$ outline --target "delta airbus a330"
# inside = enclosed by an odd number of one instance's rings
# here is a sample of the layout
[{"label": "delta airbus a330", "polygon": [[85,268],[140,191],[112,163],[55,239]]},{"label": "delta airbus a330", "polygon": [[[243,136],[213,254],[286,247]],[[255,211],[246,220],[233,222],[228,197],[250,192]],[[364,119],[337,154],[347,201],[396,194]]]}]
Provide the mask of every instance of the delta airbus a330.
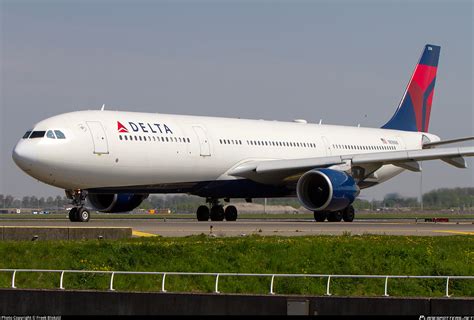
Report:
[{"label": "delta airbus a330", "polygon": [[112,111],[101,110],[72,112],[52,117],[38,123],[22,137],[14,149],[13,158],[17,165],[29,175],[45,183],[64,189],[75,206],[68,214],[71,221],[88,221],[91,215],[85,206],[86,198],[93,207],[102,212],[123,212],[133,210],[151,193],[187,193],[205,198],[208,204],[197,208],[197,220],[236,221],[237,208],[228,204],[225,209],[220,200],[227,202],[232,198],[244,198],[297,197],[304,207],[314,212],[315,221],[354,221],[354,209],[352,205],[361,190],[379,184],[399,174],[404,170],[420,171],[419,161],[438,159],[460,168],[467,167],[463,157],[474,155],[474,147],[438,148],[439,145],[474,139],[470,137],[443,141],[439,137],[428,132],[440,47],[433,45],[426,45],[394,116],[380,128],[369,128],[314,124],[301,120],[286,122]]}]

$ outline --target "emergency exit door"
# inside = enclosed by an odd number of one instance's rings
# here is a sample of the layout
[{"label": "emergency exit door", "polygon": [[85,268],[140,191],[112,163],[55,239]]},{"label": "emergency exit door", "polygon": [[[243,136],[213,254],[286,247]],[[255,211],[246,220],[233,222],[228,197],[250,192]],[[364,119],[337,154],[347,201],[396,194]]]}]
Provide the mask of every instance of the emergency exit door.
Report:
[{"label": "emergency exit door", "polygon": [[109,154],[107,138],[105,132],[105,131],[101,123],[102,122],[94,121],[89,121],[88,120],[87,125],[90,131],[94,146],[94,154]]}]

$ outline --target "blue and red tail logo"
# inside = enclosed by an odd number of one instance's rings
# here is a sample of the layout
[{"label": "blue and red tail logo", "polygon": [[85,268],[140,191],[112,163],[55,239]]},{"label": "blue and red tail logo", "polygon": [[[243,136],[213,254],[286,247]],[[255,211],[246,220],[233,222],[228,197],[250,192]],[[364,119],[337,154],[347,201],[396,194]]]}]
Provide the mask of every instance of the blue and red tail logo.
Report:
[{"label": "blue and red tail logo", "polygon": [[415,69],[402,99],[396,112],[393,116],[382,128],[410,131],[416,131],[427,132],[428,130],[435,84],[440,51],[440,46],[430,45],[426,45],[422,55]]}]

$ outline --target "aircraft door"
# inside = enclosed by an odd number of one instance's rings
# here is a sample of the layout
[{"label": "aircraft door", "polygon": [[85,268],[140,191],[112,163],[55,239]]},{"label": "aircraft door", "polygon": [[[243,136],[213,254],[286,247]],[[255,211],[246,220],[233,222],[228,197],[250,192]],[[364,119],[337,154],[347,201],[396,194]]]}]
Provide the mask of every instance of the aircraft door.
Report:
[{"label": "aircraft door", "polygon": [[93,142],[94,146],[94,154],[109,154],[107,138],[105,132],[105,131],[101,123],[102,122],[94,121],[87,121],[86,123],[89,128]]},{"label": "aircraft door", "polygon": [[198,138],[200,145],[200,155],[203,156],[211,156],[209,140],[203,127],[199,126],[193,126],[193,129]]},{"label": "aircraft door", "polygon": [[326,152],[326,156],[330,156],[332,153],[330,142],[328,140],[325,136],[322,136],[322,139],[324,147]]}]

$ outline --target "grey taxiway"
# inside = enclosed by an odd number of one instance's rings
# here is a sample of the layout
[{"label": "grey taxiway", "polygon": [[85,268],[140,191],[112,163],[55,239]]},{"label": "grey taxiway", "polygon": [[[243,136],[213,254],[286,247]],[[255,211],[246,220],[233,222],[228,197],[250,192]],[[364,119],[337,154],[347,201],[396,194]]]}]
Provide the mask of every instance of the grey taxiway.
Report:
[{"label": "grey taxiway", "polygon": [[360,220],[349,223],[341,222],[334,223],[326,222],[321,223],[310,220],[296,220],[240,219],[234,222],[218,221],[199,222],[191,219],[109,219],[92,218],[88,223],[74,223],[66,219],[27,219],[21,220],[0,218],[0,226],[15,226],[24,227],[28,226],[45,227],[79,227],[83,228],[106,227],[127,227],[132,228],[133,236],[139,237],[154,236],[179,237],[184,236],[204,234],[221,237],[228,236],[245,236],[249,235],[276,236],[338,235],[347,234],[355,235],[372,234],[428,236],[459,235],[474,236],[474,221],[458,221],[437,223],[411,219],[401,220]]}]

